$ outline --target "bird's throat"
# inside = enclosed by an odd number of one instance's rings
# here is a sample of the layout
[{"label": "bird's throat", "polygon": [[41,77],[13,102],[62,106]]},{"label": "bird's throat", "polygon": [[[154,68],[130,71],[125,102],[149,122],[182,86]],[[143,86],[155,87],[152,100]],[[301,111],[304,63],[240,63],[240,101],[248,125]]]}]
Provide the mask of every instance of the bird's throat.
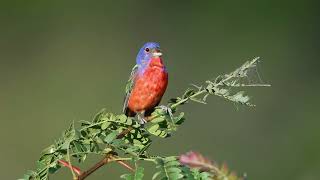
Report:
[{"label": "bird's throat", "polygon": [[161,58],[162,57],[152,57],[149,63],[149,66],[152,67],[157,67],[164,68],[165,67]]}]

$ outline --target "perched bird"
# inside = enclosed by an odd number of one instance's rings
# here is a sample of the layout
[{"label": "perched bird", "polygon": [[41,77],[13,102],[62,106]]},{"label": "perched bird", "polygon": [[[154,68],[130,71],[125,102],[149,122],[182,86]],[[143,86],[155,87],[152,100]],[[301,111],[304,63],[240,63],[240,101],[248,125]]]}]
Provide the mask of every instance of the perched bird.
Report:
[{"label": "perched bird", "polygon": [[142,124],[146,122],[145,116],[146,117],[150,116],[154,109],[160,102],[163,95],[167,87],[168,81],[168,73],[164,64],[161,57],[162,55],[159,44],[154,42],[147,42],[140,50],[136,58],[136,64],[133,68],[131,74],[126,87],[126,94],[124,102],[123,111],[127,116],[133,117],[137,114],[139,119]]}]

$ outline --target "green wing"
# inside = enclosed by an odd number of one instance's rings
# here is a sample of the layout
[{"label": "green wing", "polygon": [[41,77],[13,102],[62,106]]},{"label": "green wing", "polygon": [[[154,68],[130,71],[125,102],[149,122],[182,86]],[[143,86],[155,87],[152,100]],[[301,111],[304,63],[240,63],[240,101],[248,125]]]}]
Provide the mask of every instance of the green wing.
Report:
[{"label": "green wing", "polygon": [[138,68],[138,65],[135,65],[132,69],[131,73],[126,85],[125,90],[126,95],[125,96],[123,107],[123,113],[126,113],[127,108],[128,104],[128,102],[133,86],[135,82],[136,73]]}]

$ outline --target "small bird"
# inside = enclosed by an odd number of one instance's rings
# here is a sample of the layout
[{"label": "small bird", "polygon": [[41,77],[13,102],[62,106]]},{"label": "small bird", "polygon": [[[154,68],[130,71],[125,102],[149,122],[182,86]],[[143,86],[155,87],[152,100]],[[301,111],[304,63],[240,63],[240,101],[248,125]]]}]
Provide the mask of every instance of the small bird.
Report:
[{"label": "small bird", "polygon": [[126,94],[124,102],[123,111],[128,117],[133,117],[137,114],[141,124],[147,122],[145,118],[146,117],[150,116],[156,106],[160,103],[161,99],[164,94],[167,87],[168,81],[168,73],[164,64],[162,60],[162,53],[160,49],[160,44],[153,42],[147,42],[140,50],[136,58],[136,64],[133,68],[129,79],[126,88]]}]

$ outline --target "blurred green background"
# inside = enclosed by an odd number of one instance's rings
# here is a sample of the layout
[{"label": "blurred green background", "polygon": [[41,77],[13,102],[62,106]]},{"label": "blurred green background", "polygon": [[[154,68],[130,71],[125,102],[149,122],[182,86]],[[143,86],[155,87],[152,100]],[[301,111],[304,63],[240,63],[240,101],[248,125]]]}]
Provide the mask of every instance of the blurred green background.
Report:
[{"label": "blurred green background", "polygon": [[[233,104],[216,97],[210,97],[208,105],[190,104],[182,108],[187,112],[187,121],[173,137],[168,139],[155,139],[151,150],[153,154],[173,155],[195,150],[204,154],[220,163],[226,162],[230,168],[241,174],[247,172],[249,179],[257,180],[282,179],[311,180],[320,179],[320,167],[319,74],[319,24],[319,3],[310,1],[278,1],[274,0],[258,1],[82,1],[52,1],[31,0],[27,1],[0,1],[0,128],[1,148],[0,179],[18,179],[29,169],[34,169],[41,150],[52,143],[73,120],[90,119],[96,112],[105,107],[112,112],[120,113],[124,94],[124,87],[139,48],[147,41],[156,41],[160,43],[164,52],[164,59],[170,74],[170,83],[163,102],[182,93],[190,83],[200,83],[205,80],[230,71],[256,56],[260,56],[262,60],[260,71],[265,81],[272,84],[272,88],[253,88],[248,91],[257,107],[253,108],[240,107],[238,111]],[[102,168],[87,179],[119,179],[119,175],[127,172],[115,164]],[[71,173],[64,168],[51,179],[71,179]],[[98,157],[92,157],[81,167],[86,167],[95,161]],[[149,167],[147,178],[154,172]]]}]

